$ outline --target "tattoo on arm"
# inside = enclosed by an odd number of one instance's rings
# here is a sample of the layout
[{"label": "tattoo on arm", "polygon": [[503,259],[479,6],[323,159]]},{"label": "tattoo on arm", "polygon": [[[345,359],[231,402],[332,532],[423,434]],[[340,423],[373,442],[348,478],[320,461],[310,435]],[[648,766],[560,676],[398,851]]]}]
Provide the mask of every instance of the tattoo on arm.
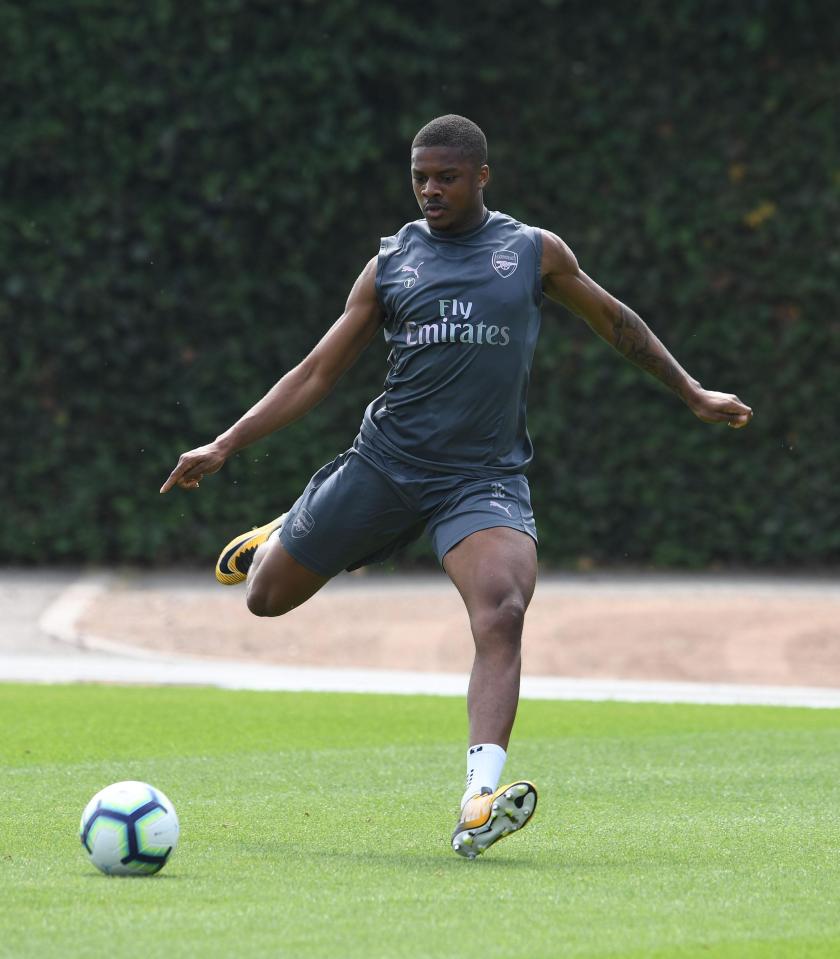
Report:
[{"label": "tattoo on arm", "polygon": [[693,382],[640,317],[626,306],[619,304],[619,315],[612,318],[612,345],[629,360],[642,369],[653,375],[675,392],[682,395],[687,384]]}]

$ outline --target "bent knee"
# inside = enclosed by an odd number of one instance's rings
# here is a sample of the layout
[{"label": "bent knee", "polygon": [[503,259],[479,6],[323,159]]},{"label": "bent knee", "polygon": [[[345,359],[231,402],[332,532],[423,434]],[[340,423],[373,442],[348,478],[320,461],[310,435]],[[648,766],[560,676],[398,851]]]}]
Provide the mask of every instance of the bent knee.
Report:
[{"label": "bent knee", "polygon": [[510,644],[516,644],[520,642],[527,605],[523,598],[517,594],[510,594],[484,606],[472,616],[472,628],[477,641],[481,639],[494,639]]},{"label": "bent knee", "polygon": [[258,589],[248,589],[246,596],[246,604],[248,609],[253,615],[261,617],[276,617],[281,616],[288,612],[294,606],[283,601],[283,597],[277,596]]}]

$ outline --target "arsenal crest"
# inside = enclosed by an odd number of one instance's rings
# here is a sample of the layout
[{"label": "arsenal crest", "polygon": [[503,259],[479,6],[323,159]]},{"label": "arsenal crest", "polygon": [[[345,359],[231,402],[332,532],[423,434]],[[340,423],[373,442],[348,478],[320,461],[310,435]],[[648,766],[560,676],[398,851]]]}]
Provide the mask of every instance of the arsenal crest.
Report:
[{"label": "arsenal crest", "polygon": [[504,250],[500,251],[496,251],[492,254],[491,261],[494,270],[501,276],[505,278],[510,276],[515,272],[518,265],[518,255],[515,251]]},{"label": "arsenal crest", "polygon": [[312,530],[315,524],[315,519],[307,509],[301,508],[293,521],[291,529],[291,534],[293,538],[302,538],[309,534]]}]

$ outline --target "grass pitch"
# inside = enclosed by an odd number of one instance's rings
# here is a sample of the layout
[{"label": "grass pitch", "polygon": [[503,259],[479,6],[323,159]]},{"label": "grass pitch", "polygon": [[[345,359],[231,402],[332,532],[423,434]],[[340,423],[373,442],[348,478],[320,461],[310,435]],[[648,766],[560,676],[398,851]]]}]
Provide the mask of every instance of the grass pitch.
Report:
[{"label": "grass pitch", "polygon": [[[463,776],[464,703],[446,698],[224,692],[206,689],[0,686],[0,956],[45,958],[108,955],[186,957],[430,957],[670,957],[836,957],[840,952],[840,712],[789,709],[523,702],[506,776],[534,778],[541,792],[535,821],[473,863],[459,859],[447,847]],[[76,835],[81,809],[97,789],[122,778],[147,780],[163,789],[176,805],[182,824],[181,844],[162,873],[149,879],[104,878],[86,861]]]}]

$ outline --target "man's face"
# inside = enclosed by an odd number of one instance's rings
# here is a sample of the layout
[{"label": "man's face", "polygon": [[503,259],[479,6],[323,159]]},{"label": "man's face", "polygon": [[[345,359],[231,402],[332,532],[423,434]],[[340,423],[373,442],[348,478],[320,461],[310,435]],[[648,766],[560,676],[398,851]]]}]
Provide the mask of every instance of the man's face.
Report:
[{"label": "man's face", "polygon": [[456,149],[449,147],[419,147],[412,150],[411,169],[414,194],[429,226],[436,230],[457,232],[475,225],[483,213],[483,197],[481,192],[489,178],[489,169],[486,164],[481,166],[466,158]]}]

